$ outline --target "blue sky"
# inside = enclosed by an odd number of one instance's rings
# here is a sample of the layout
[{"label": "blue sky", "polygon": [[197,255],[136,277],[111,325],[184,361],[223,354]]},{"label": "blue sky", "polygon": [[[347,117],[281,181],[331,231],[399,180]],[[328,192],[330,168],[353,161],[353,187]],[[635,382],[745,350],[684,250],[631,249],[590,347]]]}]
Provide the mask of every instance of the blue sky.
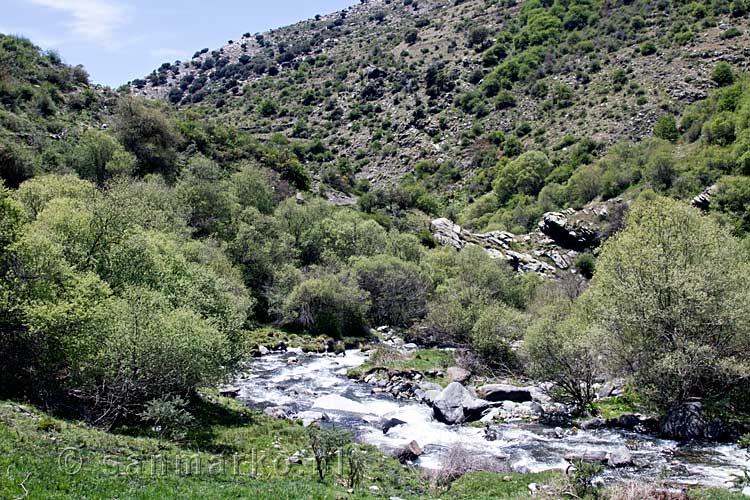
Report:
[{"label": "blue sky", "polygon": [[238,39],[245,32],[256,33],[283,26],[321,14],[333,12],[359,2],[355,0],[169,0],[3,0],[2,16],[0,20],[0,33],[26,36],[44,49],[55,49],[68,64],[83,64],[91,75],[93,82],[115,87],[147,74],[162,63],[188,59],[195,51],[206,47],[214,49],[223,45],[230,39]]}]

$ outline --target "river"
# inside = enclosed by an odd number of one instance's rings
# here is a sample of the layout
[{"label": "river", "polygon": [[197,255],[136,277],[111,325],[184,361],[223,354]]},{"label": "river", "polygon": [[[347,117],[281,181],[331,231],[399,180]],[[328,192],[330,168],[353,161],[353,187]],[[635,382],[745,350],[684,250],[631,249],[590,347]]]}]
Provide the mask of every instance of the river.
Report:
[{"label": "river", "polygon": [[[398,449],[414,440],[425,450],[415,464],[429,470],[438,468],[445,453],[451,446],[460,445],[472,454],[505,462],[512,470],[520,472],[537,472],[568,467],[565,455],[601,450],[608,451],[625,450],[633,456],[635,466],[605,471],[604,478],[609,481],[633,479],[648,480],[663,479],[673,484],[729,487],[734,474],[740,474],[743,468],[750,468],[750,455],[733,445],[717,444],[679,444],[673,441],[631,432],[607,429],[573,432],[567,429],[560,438],[546,426],[519,421],[501,425],[499,439],[492,441],[485,440],[484,429],[471,426],[448,426],[433,420],[431,408],[415,401],[398,399],[386,394],[373,394],[371,385],[349,379],[346,375],[348,369],[359,366],[366,361],[368,354],[352,349],[343,355],[303,354],[296,352],[276,353],[252,361],[234,383],[241,390],[238,398],[253,408],[263,409],[270,406],[283,406],[302,417],[318,411],[323,412],[335,423],[352,431],[359,442],[375,445],[383,451]],[[406,422],[384,434],[381,429],[382,420],[394,417]]]}]

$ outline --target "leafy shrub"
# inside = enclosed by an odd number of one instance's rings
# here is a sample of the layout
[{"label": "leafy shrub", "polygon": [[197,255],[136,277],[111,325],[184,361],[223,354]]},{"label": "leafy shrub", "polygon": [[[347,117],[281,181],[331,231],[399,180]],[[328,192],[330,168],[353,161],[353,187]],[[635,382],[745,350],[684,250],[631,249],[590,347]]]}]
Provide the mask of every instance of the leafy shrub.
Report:
[{"label": "leafy shrub", "polygon": [[343,452],[346,445],[351,442],[351,435],[348,431],[334,427],[325,428],[313,425],[309,427],[307,432],[310,445],[316,465],[316,469],[320,482],[324,481],[336,457],[336,455]]},{"label": "leafy shrub", "polygon": [[187,402],[179,396],[159,398],[151,401],[146,404],[144,409],[140,414],[141,420],[151,425],[153,430],[159,434],[171,439],[180,439],[184,438],[186,430],[194,421],[194,417],[186,410]]},{"label": "leafy shrub", "polygon": [[500,304],[489,306],[480,313],[472,329],[471,336],[471,345],[474,351],[491,367],[502,367],[511,368],[515,366],[517,361],[511,349],[511,343],[522,339],[528,322],[523,313],[513,308]]},{"label": "leafy shrub", "polygon": [[397,326],[409,326],[416,320],[420,319],[425,314],[427,294],[429,287],[427,280],[415,264],[404,262],[394,257],[379,256],[366,259],[359,259],[354,262],[353,266],[360,288],[370,294],[370,304],[369,317],[375,324]]},{"label": "leafy shrub", "polygon": [[339,337],[346,335],[359,335],[364,333],[366,322],[365,318],[370,304],[366,292],[362,291],[358,286],[346,277],[331,275],[325,275],[318,278],[311,278],[304,281],[295,287],[286,299],[284,306],[284,316],[287,323],[298,326],[311,333]]},{"label": "leafy shrub", "polygon": [[661,139],[671,142],[676,142],[679,136],[676,121],[673,115],[666,114],[659,117],[656,122],[654,128],[654,136]]},{"label": "leafy shrub", "polygon": [[711,74],[711,78],[717,85],[721,87],[730,85],[735,82],[735,78],[734,73],[731,66],[727,62],[721,61],[713,69]]}]

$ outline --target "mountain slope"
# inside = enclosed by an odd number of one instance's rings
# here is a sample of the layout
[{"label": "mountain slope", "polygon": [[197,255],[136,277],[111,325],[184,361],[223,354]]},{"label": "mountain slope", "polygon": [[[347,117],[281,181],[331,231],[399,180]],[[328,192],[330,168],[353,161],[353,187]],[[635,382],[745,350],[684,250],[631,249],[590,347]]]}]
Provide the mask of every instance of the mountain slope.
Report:
[{"label": "mountain slope", "polygon": [[421,167],[431,174],[440,171],[425,187],[442,195],[464,185],[475,195],[487,189],[485,167],[525,149],[562,148],[585,139],[604,146],[623,140],[638,140],[650,135],[655,120],[664,112],[677,113],[714,87],[709,75],[717,61],[727,60],[738,69],[748,68],[750,37],[743,25],[746,14],[744,3],[719,0],[707,3],[637,1],[547,2],[412,0],[386,1],[372,0],[339,12],[255,36],[248,34],[215,51],[199,51],[191,61],[164,65],[146,79],[131,83],[138,94],[161,98],[267,137],[277,132],[289,137],[320,141],[316,162],[317,177],[335,189],[352,190],[355,176],[378,185],[393,181]]}]

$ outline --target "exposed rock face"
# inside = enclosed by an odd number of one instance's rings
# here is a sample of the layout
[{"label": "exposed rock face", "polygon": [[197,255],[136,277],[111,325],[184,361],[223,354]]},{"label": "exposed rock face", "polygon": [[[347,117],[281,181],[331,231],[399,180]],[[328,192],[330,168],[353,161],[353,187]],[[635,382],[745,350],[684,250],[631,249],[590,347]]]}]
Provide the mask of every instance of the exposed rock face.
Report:
[{"label": "exposed rock face", "polygon": [[553,278],[570,271],[579,252],[593,249],[599,245],[607,232],[614,209],[626,203],[618,198],[605,202],[592,202],[581,210],[568,209],[563,212],[551,212],[544,215],[536,231],[525,235],[516,235],[503,231],[493,231],[486,233],[473,233],[445,218],[432,220],[431,229],[434,237],[439,243],[461,250],[470,245],[475,245],[484,249],[491,257],[506,260],[515,269],[520,272],[533,272],[548,278]]},{"label": "exposed rock face", "polygon": [[527,388],[513,386],[506,384],[491,384],[483,386],[478,389],[478,395],[482,398],[490,402],[509,401],[517,403],[532,402],[532,397],[531,390]]},{"label": "exposed rock face", "polygon": [[490,403],[484,400],[478,399],[469,391],[464,386],[457,382],[453,382],[446,387],[438,396],[432,404],[434,417],[440,422],[451,425],[480,420],[484,411],[490,408]]},{"label": "exposed rock face", "polygon": [[665,436],[682,441],[694,440],[704,437],[706,428],[706,423],[704,417],[702,404],[698,402],[687,402],[670,409],[661,424],[661,431]]},{"label": "exposed rock face", "polygon": [[559,246],[579,251],[598,246],[600,242],[600,235],[595,231],[580,221],[574,223],[568,220],[566,214],[553,212],[545,214],[539,224],[539,230],[556,242]]},{"label": "exposed rock face", "polygon": [[692,200],[692,206],[701,210],[705,211],[709,210],[712,197],[718,190],[718,185],[714,184],[706,189]]}]

